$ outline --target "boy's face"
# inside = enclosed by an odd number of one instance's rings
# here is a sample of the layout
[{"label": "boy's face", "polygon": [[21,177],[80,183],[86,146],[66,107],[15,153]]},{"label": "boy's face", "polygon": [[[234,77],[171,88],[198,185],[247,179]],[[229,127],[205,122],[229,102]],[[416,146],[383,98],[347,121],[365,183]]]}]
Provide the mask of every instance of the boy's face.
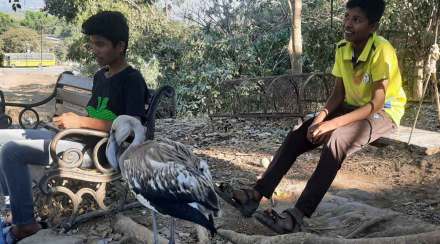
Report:
[{"label": "boy's face", "polygon": [[94,55],[97,62],[101,67],[106,65],[110,65],[123,56],[124,47],[123,42],[119,42],[118,44],[114,45],[111,41],[104,37],[97,35],[89,35],[89,45]]},{"label": "boy's face", "polygon": [[371,34],[376,30],[377,24],[375,23],[370,23],[366,15],[359,7],[354,7],[356,8],[347,9],[345,15],[343,24],[344,32],[344,38],[355,45],[358,45],[366,42]]}]

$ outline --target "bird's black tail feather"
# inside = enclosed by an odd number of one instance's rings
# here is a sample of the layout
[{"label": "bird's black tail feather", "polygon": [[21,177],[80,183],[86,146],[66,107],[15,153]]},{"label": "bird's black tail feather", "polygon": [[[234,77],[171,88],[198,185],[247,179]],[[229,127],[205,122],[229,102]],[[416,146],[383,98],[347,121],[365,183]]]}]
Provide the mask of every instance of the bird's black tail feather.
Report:
[{"label": "bird's black tail feather", "polygon": [[212,236],[216,234],[217,231],[214,225],[214,221],[212,216],[209,217],[209,219],[202,213],[198,210],[185,203],[174,203],[161,202],[153,205],[157,210],[163,214],[169,215],[173,217],[185,220],[198,224],[204,227],[209,230]]}]

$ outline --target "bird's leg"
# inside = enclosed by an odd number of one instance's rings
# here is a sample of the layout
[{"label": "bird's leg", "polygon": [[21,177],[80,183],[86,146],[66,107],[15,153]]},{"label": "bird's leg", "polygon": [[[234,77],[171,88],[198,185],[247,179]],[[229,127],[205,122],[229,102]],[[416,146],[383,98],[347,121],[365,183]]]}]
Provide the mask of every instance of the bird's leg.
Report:
[{"label": "bird's leg", "polygon": [[[126,191],[124,191],[123,196],[123,197],[120,201],[118,208],[118,212],[122,212],[124,210],[124,206],[127,201],[128,196],[129,192],[128,190]],[[123,184],[125,184],[124,182]]]},{"label": "bird's leg", "polygon": [[169,244],[175,244],[175,219],[171,217],[170,222],[170,229]]},{"label": "bird's leg", "polygon": [[152,211],[153,228],[154,244],[159,244],[158,239],[157,223],[156,218],[156,214],[154,210],[150,210]]}]

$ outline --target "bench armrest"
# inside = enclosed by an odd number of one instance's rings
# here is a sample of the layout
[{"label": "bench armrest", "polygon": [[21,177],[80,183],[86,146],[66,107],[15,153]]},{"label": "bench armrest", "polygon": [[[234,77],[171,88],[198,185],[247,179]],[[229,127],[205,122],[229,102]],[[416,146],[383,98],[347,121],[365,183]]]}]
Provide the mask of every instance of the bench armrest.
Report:
[{"label": "bench armrest", "polygon": [[57,127],[51,122],[40,122],[40,125],[44,128],[48,130],[53,131],[57,133],[61,131],[62,130]]},{"label": "bench armrest", "polygon": [[[94,165],[97,169],[103,173],[109,173],[115,171],[111,168],[105,167],[99,162],[98,153],[100,148],[105,145],[108,139],[108,133],[102,131],[87,129],[67,129],[61,131],[55,135],[50,144],[50,155],[53,161],[57,163],[59,167],[66,168],[78,168],[81,164],[83,160],[83,154],[80,150],[74,149],[69,149],[63,152],[61,157],[58,156],[56,150],[58,142],[62,140],[68,139],[74,137],[92,137],[101,138],[95,146],[94,145],[92,158]],[[78,154],[78,159],[74,160],[66,160],[69,154],[73,154]]]}]

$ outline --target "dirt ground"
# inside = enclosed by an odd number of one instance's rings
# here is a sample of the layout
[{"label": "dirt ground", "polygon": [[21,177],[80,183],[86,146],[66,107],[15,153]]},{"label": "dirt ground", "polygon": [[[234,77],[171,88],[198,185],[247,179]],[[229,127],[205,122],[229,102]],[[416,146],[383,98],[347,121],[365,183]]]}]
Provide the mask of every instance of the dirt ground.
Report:
[{"label": "dirt ground", "polygon": [[[380,148],[369,146],[346,159],[330,190],[332,194],[348,197],[379,208],[386,208],[418,218],[435,225],[440,225],[440,154],[429,156],[420,155],[401,145],[390,145]],[[242,186],[251,186],[264,170],[261,161],[265,158],[270,158],[282,141],[287,132],[297,123],[296,119],[273,120],[224,118],[220,119],[198,118],[180,118],[157,120],[157,137],[164,136],[190,145],[199,156],[207,158],[215,181],[223,181]],[[26,73],[14,74],[0,71],[0,89],[4,91],[7,101],[36,101],[50,94],[57,75],[49,73],[40,74]],[[299,156],[295,164],[285,177],[276,191],[275,202],[293,203],[298,196],[289,192],[292,187],[305,183],[313,171],[319,158],[320,148]],[[235,210],[222,203],[225,218],[220,218],[216,224],[228,229],[249,234],[274,234],[250,219],[242,219]],[[108,238],[112,241],[119,241],[122,237],[111,229],[112,216],[94,220],[80,226],[74,232],[97,238]],[[438,123],[435,118],[435,108],[430,105],[424,105],[418,128],[439,130]],[[196,239],[194,227],[185,221],[177,221],[179,243],[194,243]],[[142,209],[127,211],[126,215],[131,217],[136,221],[150,227],[150,213]],[[410,125],[415,111],[415,105],[410,105],[402,124]],[[44,114],[43,119],[49,117],[53,104],[49,104],[38,109]],[[167,234],[167,219],[161,217],[160,226],[161,233]],[[9,110],[13,117],[17,116],[18,110]],[[225,243],[217,237],[214,243]]]}]

